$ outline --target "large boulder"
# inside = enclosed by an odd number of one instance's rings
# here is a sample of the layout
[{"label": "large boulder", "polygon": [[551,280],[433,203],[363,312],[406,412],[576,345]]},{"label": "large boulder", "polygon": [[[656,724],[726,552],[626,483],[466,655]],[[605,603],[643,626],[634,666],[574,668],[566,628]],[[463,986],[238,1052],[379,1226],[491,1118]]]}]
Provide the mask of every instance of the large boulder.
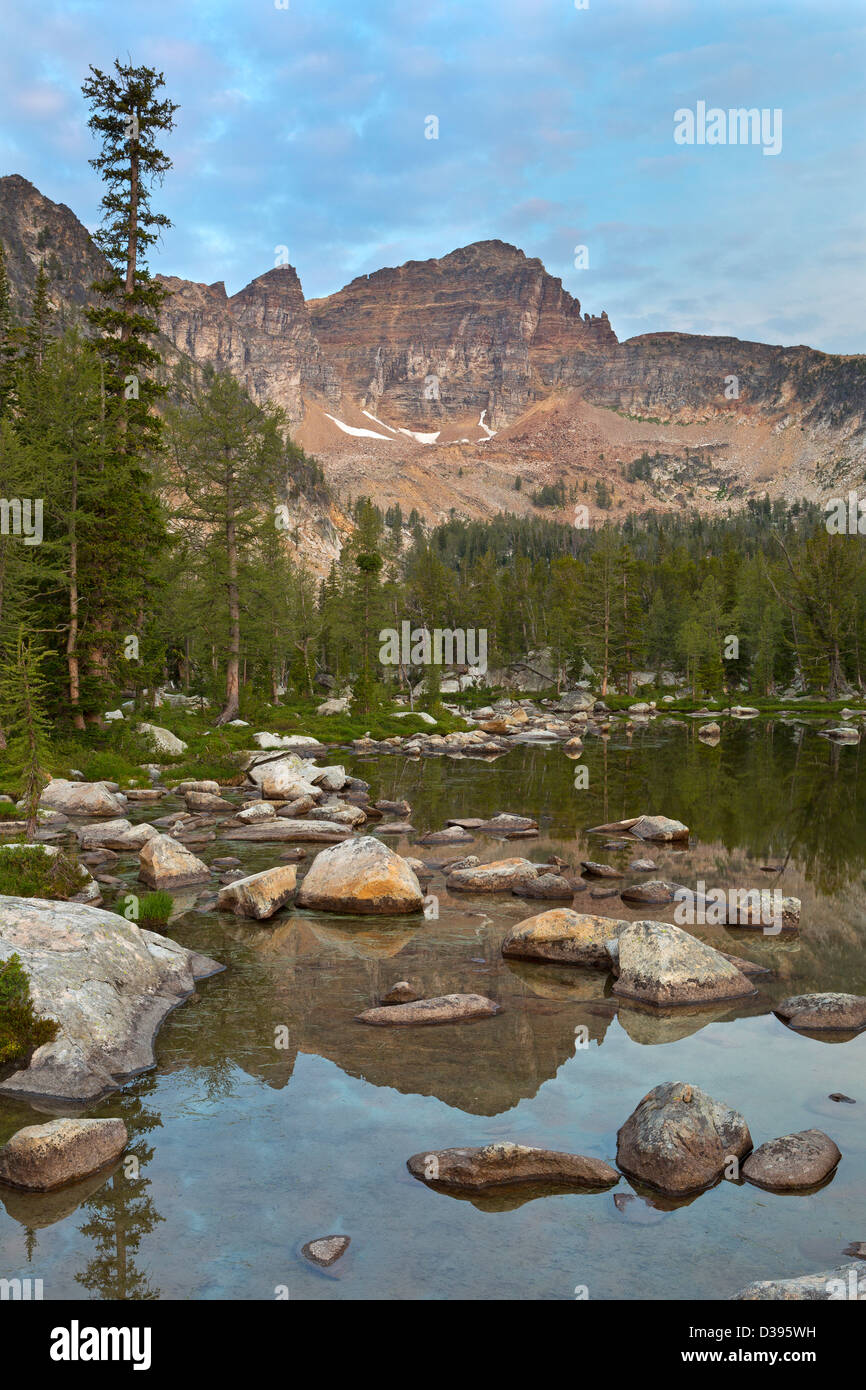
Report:
[{"label": "large boulder", "polygon": [[149,723],[141,723],[138,730],[148,741],[157,753],[173,756],[179,755],[187,751],[188,745],[169,730]]},{"label": "large boulder", "polygon": [[548,867],[534,863],[524,858],[514,857],[454,870],[447,875],[446,886],[450,891],[469,892],[511,892],[514,887],[531,878],[535,878]]},{"label": "large boulder", "polygon": [[866,1271],[862,1265],[852,1263],[814,1274],[783,1279],[755,1281],[733,1296],[733,1300],[746,1301],[866,1301]]},{"label": "large boulder", "polygon": [[619,936],[619,977],[613,988],[615,994],[659,1006],[702,1003],[743,997],[755,993],[754,987],[742,972],[720,952],[676,926],[649,920],[633,922]]},{"label": "large boulder", "polygon": [[455,1148],[415,1154],[407,1162],[408,1170],[419,1180],[446,1188],[469,1191],[528,1182],[574,1187],[606,1188],[619,1183],[620,1175],[610,1165],[597,1158],[500,1141],[476,1148]]},{"label": "large boulder", "polygon": [[192,790],[185,792],[185,802],[189,811],[195,813],[201,813],[225,811],[229,811],[234,809],[233,805],[217,794]]},{"label": "large boulder", "polygon": [[611,962],[604,943],[616,937],[629,926],[629,922],[590,914],[581,914],[565,907],[545,912],[519,923],[511,929],[502,944],[502,954],[506,957],[609,969]]},{"label": "large boulder", "polygon": [[118,816],[125,808],[125,802],[106,787],[104,782],[83,782],[60,779],[52,779],[42,791],[39,806],[74,816]]},{"label": "large boulder", "polygon": [[90,851],[101,848],[115,849],[120,851],[137,852],[151,839],[158,835],[158,831],[151,825],[145,822],[134,825],[126,818],[117,818],[108,821],[100,822],[79,828],[76,832],[81,850]]},{"label": "large boulder", "polygon": [[493,1016],[500,1011],[500,1006],[484,996],[473,994],[453,994],[398,1004],[373,1007],[357,1016],[356,1021],[376,1026],[432,1025],[465,1022]]},{"label": "large boulder", "polygon": [[26,1127],[16,1132],[0,1151],[0,1181],[15,1187],[35,1191],[48,1191],[82,1179],[114,1162],[128,1145],[128,1134],[125,1124],[119,1119],[73,1119],[65,1118]]},{"label": "large boulder", "polygon": [[195,990],[195,981],[223,969],[219,964],[114,913],[84,905],[9,897],[0,899],[0,962],[17,953],[27,974],[35,1013],[56,1020],[60,1028],[53,1040],[36,1049],[27,1065],[0,1080],[0,1094],[47,1099],[63,1103],[91,1102],[118,1088],[126,1078],[154,1066],[153,1039],[164,1017]]},{"label": "large boulder", "polygon": [[678,1082],[658,1085],[644,1097],[618,1133],[617,1161],[622,1171],[656,1189],[677,1196],[702,1190],[719,1179],[732,1158],[739,1163],[752,1148],[752,1139],[744,1118],[728,1106],[717,1102],[694,1085]]},{"label": "large boulder", "polygon": [[217,905],[218,910],[231,911],[237,915],[262,920],[270,918],[289,901],[295,891],[297,870],[295,865],[287,864],[265,870],[235,881],[222,888],[218,894]]},{"label": "large boulder", "polygon": [[833,1173],[841,1158],[841,1153],[833,1140],[825,1133],[816,1128],[772,1139],[752,1152],[742,1168],[742,1176],[755,1185],[772,1191],[783,1192],[809,1189],[823,1182]]},{"label": "large boulder", "polygon": [[774,1012],[793,1029],[807,1031],[856,1032],[866,1027],[866,996],[835,992],[820,992],[788,997],[774,1006]]},{"label": "large boulder", "polygon": [[140,866],[138,878],[154,889],[171,889],[208,881],[210,877],[210,871],[207,865],[171,836],[163,834],[150,838],[140,851]]},{"label": "large boulder", "polygon": [[297,899],[299,906],[340,913],[377,914],[398,914],[423,911],[424,895],[416,876],[406,861],[373,836],[364,836],[322,851],[315,858],[302,883]]}]

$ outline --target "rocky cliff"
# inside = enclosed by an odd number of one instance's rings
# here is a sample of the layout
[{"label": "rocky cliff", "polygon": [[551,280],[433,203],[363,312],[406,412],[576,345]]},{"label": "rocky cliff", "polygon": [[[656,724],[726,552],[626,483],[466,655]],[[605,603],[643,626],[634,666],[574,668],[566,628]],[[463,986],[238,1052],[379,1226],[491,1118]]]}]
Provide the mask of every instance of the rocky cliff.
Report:
[{"label": "rocky cliff", "polygon": [[[384,507],[398,504],[433,521],[455,514],[482,518],[499,510],[533,512],[532,490],[559,479],[591,504],[599,480],[613,495],[613,513],[622,508],[695,506],[710,511],[755,494],[820,497],[861,481],[866,465],[866,356],[838,357],[801,346],[786,348],[722,337],[657,332],[619,343],[606,315],[590,316],[540,261],[501,241],[484,241],[443,256],[363,275],[327,298],[305,301],[299,277],[290,266],[270,270],[230,297],[221,282],[207,285],[165,276],[168,295],[161,317],[163,353],[170,362],[177,353],[238,375],[258,401],[273,400],[285,408],[298,442],[318,456],[344,500],[365,492]],[[101,256],[71,209],[46,199],[24,178],[0,178],[0,226],[16,307],[26,317],[39,260],[45,258],[61,318],[80,317],[92,279],[104,268]]]}]

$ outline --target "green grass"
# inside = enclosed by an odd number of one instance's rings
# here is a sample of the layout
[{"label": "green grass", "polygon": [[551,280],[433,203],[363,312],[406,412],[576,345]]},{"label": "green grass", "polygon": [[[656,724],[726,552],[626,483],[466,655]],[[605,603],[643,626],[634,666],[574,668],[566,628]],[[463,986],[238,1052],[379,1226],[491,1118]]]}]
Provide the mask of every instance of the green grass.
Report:
[{"label": "green grass", "polygon": [[90,877],[70,852],[64,850],[55,855],[48,854],[42,846],[0,848],[0,896],[12,896],[58,900],[66,900],[80,892]]},{"label": "green grass", "polygon": [[13,953],[0,967],[0,1066],[24,1061],[34,1049],[52,1040],[59,1030],[59,1025],[52,1019],[38,1017],[34,1012],[29,979],[17,954]]},{"label": "green grass", "polygon": [[151,930],[159,930],[167,925],[174,905],[172,895],[164,891],[156,891],[145,895],[140,899],[138,925]]}]

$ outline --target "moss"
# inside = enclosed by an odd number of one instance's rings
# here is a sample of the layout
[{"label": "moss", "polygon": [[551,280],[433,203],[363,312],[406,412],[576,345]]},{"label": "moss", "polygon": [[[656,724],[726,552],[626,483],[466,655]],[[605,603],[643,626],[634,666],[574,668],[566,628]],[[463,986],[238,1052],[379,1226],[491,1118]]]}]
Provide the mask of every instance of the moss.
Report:
[{"label": "moss", "polygon": [[0,1066],[24,1061],[34,1049],[52,1040],[60,1029],[55,1020],[35,1015],[31,997],[29,980],[18,955],[13,953],[0,967]]},{"label": "moss", "polygon": [[20,844],[0,850],[0,895],[57,900],[65,900],[80,892],[90,877],[69,851],[61,851],[54,855],[47,853],[43,847]]}]

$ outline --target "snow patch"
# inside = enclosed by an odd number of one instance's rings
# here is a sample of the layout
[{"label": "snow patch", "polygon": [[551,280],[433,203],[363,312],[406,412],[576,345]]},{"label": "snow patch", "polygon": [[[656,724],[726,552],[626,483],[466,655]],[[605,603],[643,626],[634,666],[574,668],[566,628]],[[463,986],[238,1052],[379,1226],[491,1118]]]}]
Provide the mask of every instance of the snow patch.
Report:
[{"label": "snow patch", "polygon": [[485,438],[493,438],[497,432],[490,429],[485,422],[485,418],[487,411],[486,407],[481,413],[478,424],[481,428],[485,430]]},{"label": "snow patch", "polygon": [[397,432],[394,428],[382,421],[377,417],[365,409],[361,413],[366,417],[382,428],[390,430],[392,434]]},{"label": "snow patch", "polygon": [[350,436],[359,437],[367,437],[382,440],[388,440],[389,436],[384,435],[374,431],[363,428],[350,426],[326,412],[323,412],[339,429]]},{"label": "snow patch", "polygon": [[399,431],[408,437],[412,438],[417,442],[421,444],[431,445],[436,443],[441,432],[429,433],[416,432],[400,427]]}]

